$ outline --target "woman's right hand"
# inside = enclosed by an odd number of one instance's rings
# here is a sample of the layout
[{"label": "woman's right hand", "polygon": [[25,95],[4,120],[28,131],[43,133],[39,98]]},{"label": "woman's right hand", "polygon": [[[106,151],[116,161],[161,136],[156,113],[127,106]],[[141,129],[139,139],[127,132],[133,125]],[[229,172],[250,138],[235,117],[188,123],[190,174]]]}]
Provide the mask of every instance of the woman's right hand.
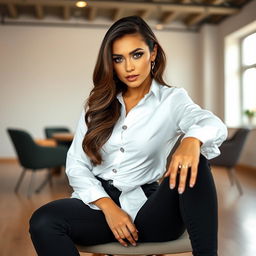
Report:
[{"label": "woman's right hand", "polygon": [[117,205],[115,203],[112,199],[108,198],[101,198],[94,202],[95,204],[101,208],[105,216],[107,222],[116,239],[118,240],[121,245],[127,246],[127,242],[123,239],[127,239],[132,245],[136,246],[136,242],[138,239],[138,232],[130,216]]}]

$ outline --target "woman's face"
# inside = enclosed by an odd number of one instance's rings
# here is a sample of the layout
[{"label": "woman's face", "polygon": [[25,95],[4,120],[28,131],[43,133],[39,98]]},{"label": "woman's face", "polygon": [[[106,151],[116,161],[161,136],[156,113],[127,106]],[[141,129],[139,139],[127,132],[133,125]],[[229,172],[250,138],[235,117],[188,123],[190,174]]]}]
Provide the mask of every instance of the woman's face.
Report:
[{"label": "woman's face", "polygon": [[[113,66],[118,78],[129,87],[135,88],[138,87],[148,80],[150,76],[151,66],[151,61],[155,61],[157,51],[157,47],[155,44],[154,50],[150,53],[149,47],[144,41],[140,34],[128,34],[114,41],[112,47],[112,52]],[[136,76],[137,77],[127,77],[130,76]]]}]

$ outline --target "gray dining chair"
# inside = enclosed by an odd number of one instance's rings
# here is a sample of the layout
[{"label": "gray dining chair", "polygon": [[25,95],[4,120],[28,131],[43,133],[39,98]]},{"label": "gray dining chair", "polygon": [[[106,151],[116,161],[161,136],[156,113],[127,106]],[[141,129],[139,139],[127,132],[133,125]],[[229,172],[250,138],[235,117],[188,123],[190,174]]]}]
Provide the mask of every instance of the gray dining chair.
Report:
[{"label": "gray dining chair", "polygon": [[245,143],[250,130],[251,129],[245,128],[240,128],[238,129],[237,129],[233,136],[222,143],[222,144],[219,148],[221,153],[220,155],[214,158],[209,160],[209,163],[214,166],[218,166],[225,167],[227,171],[231,184],[232,185],[235,183],[238,190],[241,196],[243,194],[243,190],[241,185],[236,175],[235,170],[235,166],[236,166],[238,162]]},{"label": "gray dining chair", "polygon": [[178,239],[170,241],[164,242],[155,242],[139,243],[135,246],[130,246],[126,247],[122,246],[119,242],[114,242],[97,245],[85,246],[77,245],[78,250],[81,252],[91,253],[95,253],[111,255],[148,255],[171,254],[175,254],[188,252],[192,251],[191,243],[187,231],[185,231]]}]

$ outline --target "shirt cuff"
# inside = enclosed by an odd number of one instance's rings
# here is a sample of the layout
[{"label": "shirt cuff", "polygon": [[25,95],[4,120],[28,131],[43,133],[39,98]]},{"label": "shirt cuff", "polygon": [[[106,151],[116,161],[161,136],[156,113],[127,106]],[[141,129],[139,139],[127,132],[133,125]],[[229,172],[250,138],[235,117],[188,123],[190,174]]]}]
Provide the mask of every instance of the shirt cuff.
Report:
[{"label": "shirt cuff", "polygon": [[207,145],[209,143],[206,143],[202,145],[200,150],[202,155],[203,155],[209,160],[216,157],[220,155],[221,153],[218,147],[219,146],[213,145],[215,144]]},{"label": "shirt cuff", "polygon": [[201,152],[208,160],[218,156],[221,153],[217,145],[214,143],[216,139],[218,130],[216,127],[210,126],[206,126],[202,127],[198,125],[194,124],[190,128],[188,132],[182,137],[181,141],[182,143],[182,140],[188,137],[192,137],[196,138],[202,142],[200,149]]}]

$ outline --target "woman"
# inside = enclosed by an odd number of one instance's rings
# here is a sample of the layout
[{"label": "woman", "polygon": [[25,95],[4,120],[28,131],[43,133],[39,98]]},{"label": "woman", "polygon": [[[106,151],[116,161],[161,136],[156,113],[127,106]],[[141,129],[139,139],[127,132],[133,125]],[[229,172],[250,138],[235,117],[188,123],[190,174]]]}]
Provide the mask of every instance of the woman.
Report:
[{"label": "woman", "polygon": [[[162,78],[166,62],[164,52],[149,26],[139,16],[129,16],[116,21],[108,30],[102,42],[93,76],[94,86],[82,112],[72,144],[67,154],[66,173],[74,191],[71,197],[50,202],[35,211],[30,220],[30,232],[32,241],[39,256],[68,255],[66,256],[80,255],[74,244],[89,245],[117,241],[125,247],[130,244],[136,246],[136,242],[165,241],[176,239],[187,229],[190,236],[194,256],[217,256],[217,233],[218,227],[216,191],[208,160],[221,154],[218,148],[227,136],[227,129],[223,122],[211,112],[203,109],[193,102],[184,89],[167,85]],[[181,133],[185,133],[172,157],[166,172],[166,159]],[[163,177],[161,184],[156,182]]]}]

